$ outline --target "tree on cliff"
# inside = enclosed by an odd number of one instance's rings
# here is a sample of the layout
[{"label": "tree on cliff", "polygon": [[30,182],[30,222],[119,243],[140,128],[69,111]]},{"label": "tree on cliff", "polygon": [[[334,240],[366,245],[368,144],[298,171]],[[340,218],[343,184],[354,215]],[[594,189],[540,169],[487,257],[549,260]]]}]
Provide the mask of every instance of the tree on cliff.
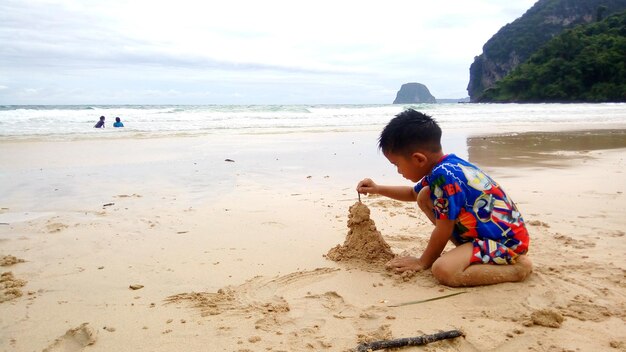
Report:
[{"label": "tree on cliff", "polygon": [[626,102],[626,12],[606,18],[601,22],[579,27],[569,30],[554,38],[545,45],[526,62],[522,64],[492,88],[484,92],[479,101],[513,102],[517,101],[530,102],[568,102],[581,101],[604,102]]},{"label": "tree on cliff", "polygon": [[532,54],[556,35],[582,24],[587,24],[610,15],[626,10],[626,0],[539,0],[521,17],[500,29],[483,47],[483,53],[476,57],[470,68],[470,79],[467,89],[472,102],[479,101],[484,91],[495,86],[495,83],[503,78],[519,65],[529,59]]}]

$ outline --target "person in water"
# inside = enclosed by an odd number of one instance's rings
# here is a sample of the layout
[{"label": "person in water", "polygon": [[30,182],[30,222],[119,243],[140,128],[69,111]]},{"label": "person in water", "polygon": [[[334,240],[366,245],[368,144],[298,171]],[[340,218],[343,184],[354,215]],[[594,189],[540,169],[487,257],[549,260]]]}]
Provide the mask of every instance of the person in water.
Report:
[{"label": "person in water", "polygon": [[105,116],[100,116],[100,118],[98,122],[94,125],[94,128],[105,128]]},{"label": "person in water", "polygon": [[124,125],[121,121],[120,117],[116,117],[115,119],[116,121],[113,125],[113,127],[117,128],[121,127],[124,127]]}]

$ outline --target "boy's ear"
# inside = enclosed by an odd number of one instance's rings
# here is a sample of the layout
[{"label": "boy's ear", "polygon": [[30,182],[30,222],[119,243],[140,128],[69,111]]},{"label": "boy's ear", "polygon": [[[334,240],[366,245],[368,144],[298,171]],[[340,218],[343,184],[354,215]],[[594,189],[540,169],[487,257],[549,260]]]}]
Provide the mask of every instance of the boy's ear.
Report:
[{"label": "boy's ear", "polygon": [[426,155],[422,153],[418,152],[416,152],[411,155],[412,160],[413,160],[418,163],[418,165],[422,166],[423,165],[427,162],[428,159]]}]

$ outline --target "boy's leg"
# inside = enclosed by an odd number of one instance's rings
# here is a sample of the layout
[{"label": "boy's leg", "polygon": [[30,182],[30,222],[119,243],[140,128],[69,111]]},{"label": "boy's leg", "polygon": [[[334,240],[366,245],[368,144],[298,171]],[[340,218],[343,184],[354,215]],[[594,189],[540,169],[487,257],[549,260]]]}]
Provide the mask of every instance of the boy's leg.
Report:
[{"label": "boy's leg", "polygon": [[529,275],[532,270],[532,263],[526,255],[521,255],[516,258],[516,263],[503,265],[493,264],[479,264],[469,265],[471,256],[473,255],[473,247],[472,243],[465,243],[453,249],[442,256],[435,261],[432,266],[432,273],[439,282],[445,285],[454,287],[465,286],[474,286],[494,284],[498,283],[523,281]]},{"label": "boy's leg", "polygon": [[[429,219],[434,226],[436,219],[434,213],[434,205],[432,200],[430,197],[430,190],[428,187],[424,187],[418,194],[417,198],[417,202],[419,207],[422,211]],[[458,246],[460,244],[456,238],[453,235],[450,239],[452,243]]]},{"label": "boy's leg", "polygon": [[434,225],[435,223],[435,216],[433,212],[434,206],[433,202],[430,198],[430,190],[428,187],[424,187],[419,191],[417,198],[417,203],[419,207],[425,214]]}]

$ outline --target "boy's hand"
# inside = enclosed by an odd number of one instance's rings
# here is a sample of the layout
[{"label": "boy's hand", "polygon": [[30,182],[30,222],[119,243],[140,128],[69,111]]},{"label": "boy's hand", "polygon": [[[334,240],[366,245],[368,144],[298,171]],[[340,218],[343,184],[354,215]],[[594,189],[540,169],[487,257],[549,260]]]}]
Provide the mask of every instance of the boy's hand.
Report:
[{"label": "boy's hand", "polygon": [[411,270],[416,272],[424,270],[425,268],[424,266],[418,258],[410,256],[404,257],[397,257],[387,262],[385,266],[388,270],[392,270],[398,273],[400,273]]},{"label": "boy's hand", "polygon": [[378,194],[378,185],[372,180],[368,178],[366,178],[359,182],[356,189],[358,193],[367,195],[368,194]]}]

